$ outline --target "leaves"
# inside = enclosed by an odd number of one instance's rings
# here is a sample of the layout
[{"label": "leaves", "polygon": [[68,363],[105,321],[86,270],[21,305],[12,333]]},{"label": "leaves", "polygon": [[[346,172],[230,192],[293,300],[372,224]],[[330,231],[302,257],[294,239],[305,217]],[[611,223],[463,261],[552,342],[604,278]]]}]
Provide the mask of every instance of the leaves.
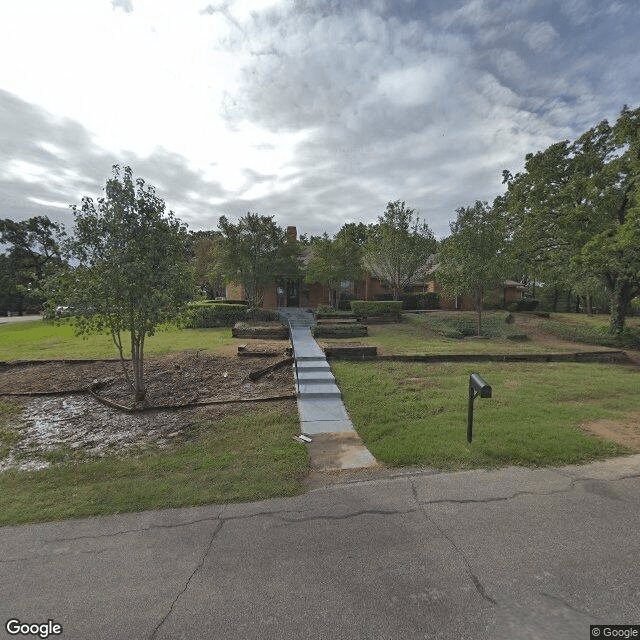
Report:
[{"label": "leaves", "polygon": [[434,235],[426,222],[421,222],[415,210],[406,207],[405,202],[397,201],[388,203],[385,213],[378,218],[378,223],[370,228],[369,239],[363,248],[362,265],[391,289],[395,300],[404,289],[427,280],[432,270],[432,263],[437,244]]},{"label": "leaves", "polygon": [[224,215],[219,218],[219,227],[222,235],[216,248],[218,259],[215,271],[224,276],[227,283],[235,282],[243,285],[251,307],[261,307],[264,287],[272,282],[277,277],[292,278],[300,276],[299,265],[297,258],[301,249],[297,242],[287,242],[286,233],[275,222],[273,216],[264,216],[249,212],[234,225]]},{"label": "leaves", "polygon": [[158,325],[177,318],[194,293],[193,273],[188,261],[188,237],[186,226],[179,222],[171,211],[166,214],[164,201],[156,195],[154,188],[141,179],[133,180],[131,167],[124,167],[123,172],[115,164],[112,178],[106,182],[106,197],[97,199],[97,204],[89,197],[83,198],[81,208],[72,206],[75,218],[74,236],[67,246],[77,265],[52,282],[52,303],[71,307],[78,335],[103,331],[109,333],[119,351],[124,366],[122,334],[129,331],[134,377],[132,383],[138,399],[144,398],[143,371],[144,338],[154,333]]}]

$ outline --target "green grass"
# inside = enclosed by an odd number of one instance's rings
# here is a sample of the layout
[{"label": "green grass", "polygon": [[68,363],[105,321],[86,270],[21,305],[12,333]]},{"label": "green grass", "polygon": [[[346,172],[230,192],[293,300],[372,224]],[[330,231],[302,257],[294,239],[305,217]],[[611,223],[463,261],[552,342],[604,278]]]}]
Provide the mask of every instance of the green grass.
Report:
[{"label": "green grass", "polygon": [[[68,322],[57,325],[51,322],[38,320],[31,322],[9,323],[0,325],[0,361],[7,361],[17,359],[91,358],[107,358],[118,357],[118,352],[112,341],[110,336],[102,334],[89,336],[85,339],[75,336],[73,326]],[[191,329],[178,330],[174,327],[168,327],[145,340],[145,355],[157,355],[190,349],[203,349],[212,351],[234,345],[237,341],[233,339],[230,328]],[[122,337],[125,345],[129,339],[127,334]]]},{"label": "green grass", "polygon": [[[549,345],[532,338],[524,341],[515,341],[508,338],[509,333],[522,333],[522,328],[504,323],[506,312],[484,312],[483,323],[487,329],[500,336],[487,339],[480,339],[469,337],[462,339],[445,337],[439,332],[446,327],[446,318],[453,318],[456,322],[475,327],[475,313],[454,313],[438,312],[426,314],[404,314],[402,323],[394,324],[368,325],[368,337],[359,337],[353,341],[365,345],[378,345],[380,353],[390,355],[459,354],[515,354],[573,352],[580,349],[579,345],[572,343]],[[339,346],[342,342],[327,340],[322,342]]]},{"label": "green grass", "polygon": [[589,344],[617,348],[640,349],[640,329],[637,318],[628,318],[625,324],[625,328],[622,334],[618,336],[612,335],[609,331],[609,315],[588,316],[584,314],[554,313],[549,319],[541,318],[535,320],[537,326],[549,334],[568,340]]},{"label": "green grass", "polygon": [[[337,361],[332,366],[354,425],[366,445],[378,460],[396,466],[426,466],[445,469],[487,468],[508,465],[538,466],[574,464],[611,456],[632,453],[630,448],[590,436],[578,429],[580,422],[600,418],[621,419],[640,408],[637,392],[640,374],[636,368],[610,365],[561,363],[499,363],[465,364],[351,363]],[[493,388],[493,399],[476,399],[474,442],[469,446],[466,441],[467,401],[469,374],[477,370]]]},{"label": "green grass", "polygon": [[0,474],[0,525],[16,524],[206,504],[248,501],[301,494],[306,490],[302,482],[308,471],[308,456],[306,448],[291,437],[300,432],[297,416],[274,411],[268,413],[257,413],[215,422],[202,419],[188,430],[185,441],[168,449],[147,451],[135,457],[107,458],[95,462],[67,463],[36,472],[6,471]]}]

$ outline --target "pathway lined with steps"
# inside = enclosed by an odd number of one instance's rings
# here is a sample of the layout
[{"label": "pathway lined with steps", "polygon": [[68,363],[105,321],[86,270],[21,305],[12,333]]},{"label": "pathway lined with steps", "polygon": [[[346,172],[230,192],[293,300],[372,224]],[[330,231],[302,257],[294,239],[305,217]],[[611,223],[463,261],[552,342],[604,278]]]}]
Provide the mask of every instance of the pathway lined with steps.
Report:
[{"label": "pathway lined with steps", "polygon": [[376,464],[375,459],[362,442],[353,426],[342,401],[342,397],[325,355],[312,336],[311,329],[314,324],[313,314],[299,308],[284,308],[279,310],[281,316],[288,321],[293,352],[298,406],[302,433],[312,438],[309,448],[312,468],[318,470],[348,469],[369,467]]}]

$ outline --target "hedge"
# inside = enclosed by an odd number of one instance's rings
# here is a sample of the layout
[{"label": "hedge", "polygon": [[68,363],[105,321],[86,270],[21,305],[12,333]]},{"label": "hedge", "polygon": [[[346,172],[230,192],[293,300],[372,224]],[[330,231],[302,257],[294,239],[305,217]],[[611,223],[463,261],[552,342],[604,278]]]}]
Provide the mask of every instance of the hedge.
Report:
[{"label": "hedge", "polygon": [[[400,294],[399,298],[403,303],[403,310],[432,310],[439,309],[439,294],[434,292],[418,292],[416,293],[404,293]],[[392,300],[392,294],[379,294],[374,296],[374,300],[379,301],[388,301]]]},{"label": "hedge", "polygon": [[369,301],[355,300],[351,302],[351,308],[353,313],[358,316],[374,316],[400,314],[402,310],[403,301]]},{"label": "hedge", "polygon": [[195,303],[189,307],[186,313],[186,326],[189,328],[204,328],[226,326],[232,327],[236,322],[245,320],[247,312],[247,307],[243,304],[211,303]]}]

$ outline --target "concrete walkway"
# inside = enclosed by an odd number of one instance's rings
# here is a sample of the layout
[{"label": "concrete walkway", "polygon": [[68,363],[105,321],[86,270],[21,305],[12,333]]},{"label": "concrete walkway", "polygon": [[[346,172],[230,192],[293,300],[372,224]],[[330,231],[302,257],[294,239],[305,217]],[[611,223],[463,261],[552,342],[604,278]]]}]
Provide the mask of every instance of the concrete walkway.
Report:
[{"label": "concrete walkway", "polygon": [[280,315],[288,322],[293,350],[298,407],[302,434],[312,437],[313,442],[310,446],[311,468],[325,470],[368,467],[376,464],[375,459],[362,443],[353,426],[342,401],[342,397],[325,355],[312,336],[311,329],[315,323],[313,314],[303,309],[295,308],[281,308]]}]

